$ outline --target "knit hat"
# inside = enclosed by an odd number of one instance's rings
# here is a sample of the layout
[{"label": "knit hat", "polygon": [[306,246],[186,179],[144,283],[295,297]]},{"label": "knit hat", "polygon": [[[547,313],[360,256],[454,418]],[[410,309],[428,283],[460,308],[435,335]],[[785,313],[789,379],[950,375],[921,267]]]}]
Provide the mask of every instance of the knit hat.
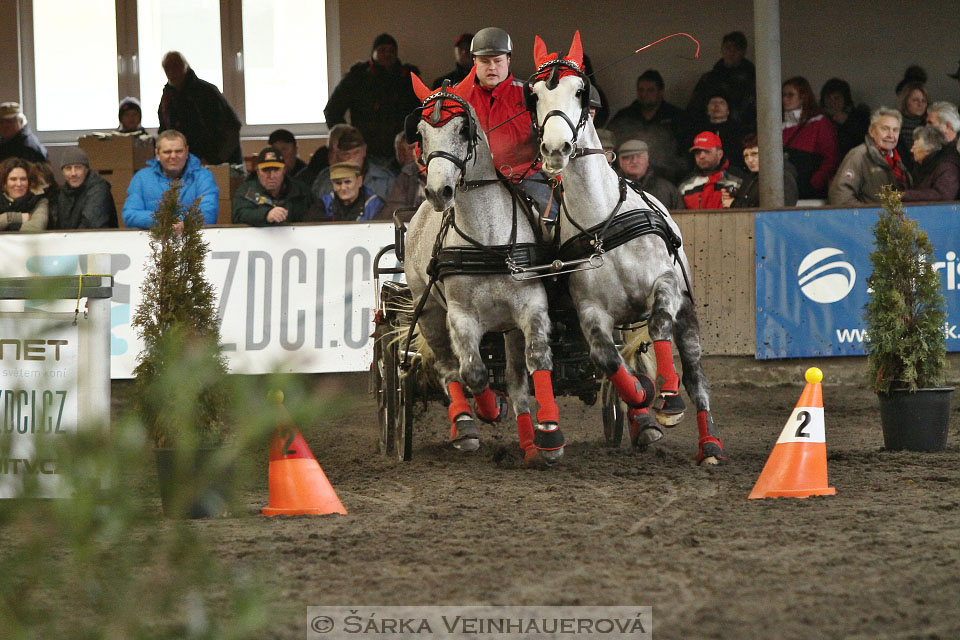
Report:
[{"label": "knit hat", "polygon": [[390,35],[386,33],[382,33],[376,37],[373,43],[371,51],[375,51],[378,46],[385,44],[389,44],[393,45],[394,49],[398,49],[398,45],[396,40]]},{"label": "knit hat", "polygon": [[647,143],[641,140],[635,139],[631,139],[623,143],[617,151],[617,155],[621,158],[625,158],[631,156],[649,152],[649,148]]},{"label": "knit hat", "polygon": [[60,158],[60,169],[62,170],[64,167],[77,164],[86,166],[89,170],[89,160],[88,156],[84,150],[78,147],[65,147]]},{"label": "knit hat", "polygon": [[697,149],[706,150],[710,150],[723,147],[720,137],[709,131],[704,131],[696,136],[689,151],[693,151]]},{"label": "knit hat", "polygon": [[124,98],[120,101],[118,113],[118,118],[122,118],[124,112],[128,110],[133,109],[140,113],[142,119],[142,109],[139,100],[133,96],[129,96]]},{"label": "knit hat", "polygon": [[16,102],[4,102],[0,104],[0,119],[10,119],[22,115],[22,110],[20,104]]}]

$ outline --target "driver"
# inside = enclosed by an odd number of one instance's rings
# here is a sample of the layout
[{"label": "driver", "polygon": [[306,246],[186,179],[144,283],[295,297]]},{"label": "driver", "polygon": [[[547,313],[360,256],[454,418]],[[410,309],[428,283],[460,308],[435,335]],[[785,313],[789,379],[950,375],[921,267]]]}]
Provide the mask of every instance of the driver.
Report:
[{"label": "driver", "polygon": [[[514,78],[510,70],[513,41],[507,32],[497,27],[487,27],[476,33],[471,42],[470,49],[476,68],[476,74],[461,95],[474,107],[480,125],[487,134],[495,166],[501,173],[515,181],[524,178],[530,178],[523,182],[524,191],[538,203],[541,211],[545,211],[551,195],[549,185],[535,180],[546,180],[541,172],[530,173],[531,164],[536,157],[535,149],[536,141],[532,139],[530,114],[524,108],[522,88],[523,82]],[[558,206],[554,199],[550,214],[555,214]]]}]

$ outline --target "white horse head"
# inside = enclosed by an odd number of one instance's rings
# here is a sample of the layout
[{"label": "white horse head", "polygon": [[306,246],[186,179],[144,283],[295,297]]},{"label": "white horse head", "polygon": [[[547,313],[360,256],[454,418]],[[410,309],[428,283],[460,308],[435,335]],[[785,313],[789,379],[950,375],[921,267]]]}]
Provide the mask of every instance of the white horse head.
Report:
[{"label": "white horse head", "polygon": [[[408,141],[416,140],[420,144],[423,161],[427,168],[425,195],[436,211],[443,211],[453,206],[456,189],[473,171],[479,160],[485,166],[484,160],[490,156],[489,147],[482,129],[478,126],[475,111],[457,92],[462,87],[463,83],[451,89],[445,87],[435,91],[428,90],[416,75],[412,74],[413,83],[415,92],[422,102],[421,106],[408,117],[417,119],[415,126],[412,122],[407,125]],[[472,79],[472,72],[466,79]]]},{"label": "white horse head", "polygon": [[579,30],[575,35],[567,56],[560,58],[555,54],[548,54],[544,41],[537,35],[534,52],[537,70],[528,81],[528,106],[531,110],[534,123],[540,134],[540,152],[545,173],[555,175],[561,173],[568,163],[587,124],[589,107],[589,81],[582,71],[582,51]]}]

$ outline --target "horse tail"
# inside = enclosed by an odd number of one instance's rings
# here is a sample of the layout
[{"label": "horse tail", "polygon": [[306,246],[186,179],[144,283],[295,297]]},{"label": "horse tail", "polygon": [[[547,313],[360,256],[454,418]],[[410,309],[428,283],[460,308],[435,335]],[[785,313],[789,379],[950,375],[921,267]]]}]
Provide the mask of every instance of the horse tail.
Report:
[{"label": "horse tail", "polygon": [[[391,347],[396,344],[400,350],[405,345],[416,306],[413,300],[407,296],[392,296],[384,301],[383,308],[386,315],[393,318],[389,325],[390,329],[383,336],[385,347]],[[409,360],[410,364],[419,363],[421,374],[425,374],[430,381],[435,381],[439,386],[439,376],[434,365],[435,359],[435,354],[421,333],[415,331],[412,341]]]}]

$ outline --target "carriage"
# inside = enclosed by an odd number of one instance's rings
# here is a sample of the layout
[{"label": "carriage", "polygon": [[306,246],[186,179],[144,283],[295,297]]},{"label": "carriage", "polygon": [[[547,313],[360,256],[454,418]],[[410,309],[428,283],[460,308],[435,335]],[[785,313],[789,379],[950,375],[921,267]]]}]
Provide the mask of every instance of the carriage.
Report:
[{"label": "carriage", "polygon": [[[429,402],[449,402],[435,375],[417,351],[417,342],[412,340],[410,349],[406,347],[406,329],[413,319],[411,310],[414,304],[410,289],[403,283],[391,278],[403,273],[404,243],[407,224],[417,208],[403,208],[394,214],[395,242],[382,248],[375,257],[373,264],[375,303],[373,360],[370,370],[370,388],[377,398],[380,453],[404,462],[412,458],[414,422]],[[574,308],[566,301],[560,283],[549,283],[551,331],[550,345],[553,355],[554,390],[557,396],[575,397],[592,407],[600,398],[604,437],[608,446],[620,446],[624,426],[625,408],[614,389],[595,368],[589,357],[589,348],[582,336]],[[499,393],[505,392],[506,358],[502,333],[487,333],[481,343],[481,354],[489,372],[491,387]],[[501,418],[505,418],[506,404],[501,407]]]}]

